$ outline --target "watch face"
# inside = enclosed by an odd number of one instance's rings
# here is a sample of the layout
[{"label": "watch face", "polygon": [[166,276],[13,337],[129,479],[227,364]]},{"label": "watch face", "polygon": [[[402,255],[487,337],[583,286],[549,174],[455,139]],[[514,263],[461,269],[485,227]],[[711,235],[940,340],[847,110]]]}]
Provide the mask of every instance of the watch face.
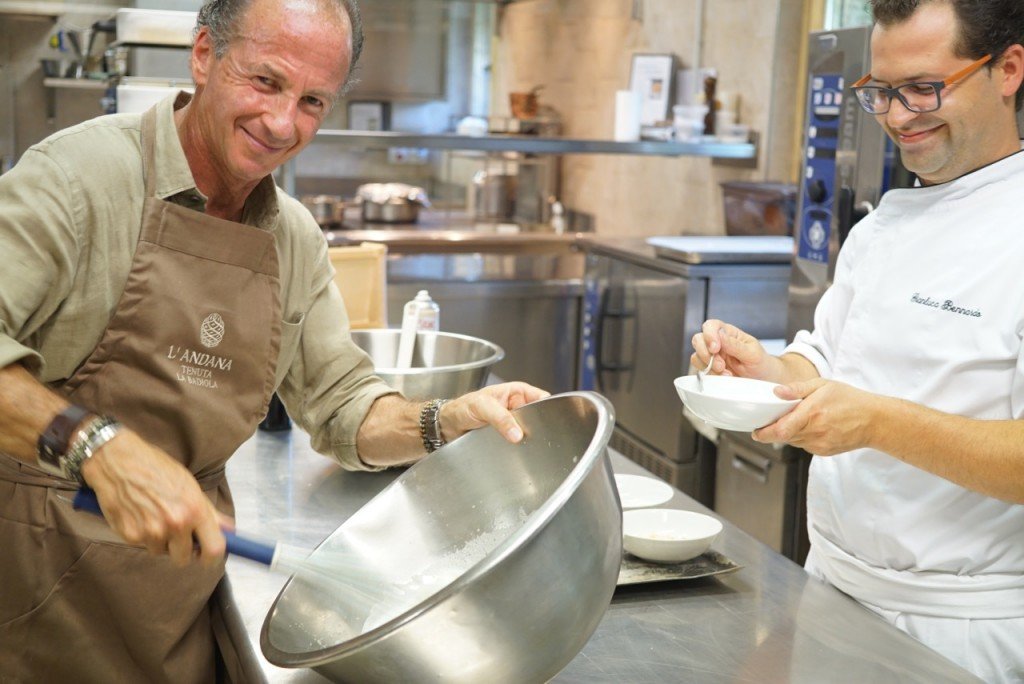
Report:
[{"label": "watch face", "polygon": [[37,451],[38,463],[43,470],[59,477],[65,477],[65,472],[62,466],[62,459],[68,449],[77,426],[89,413],[86,409],[75,405],[70,405],[55,416],[40,436],[37,443]]}]

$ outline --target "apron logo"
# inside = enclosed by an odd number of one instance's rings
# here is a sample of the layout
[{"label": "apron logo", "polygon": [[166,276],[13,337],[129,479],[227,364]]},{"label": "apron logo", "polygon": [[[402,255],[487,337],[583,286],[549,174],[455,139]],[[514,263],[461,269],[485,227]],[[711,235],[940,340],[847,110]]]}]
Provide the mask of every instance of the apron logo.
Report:
[{"label": "apron logo", "polygon": [[223,319],[218,313],[212,313],[205,318],[202,323],[200,329],[200,341],[203,346],[207,348],[216,348],[221,342],[225,332],[225,324]]}]

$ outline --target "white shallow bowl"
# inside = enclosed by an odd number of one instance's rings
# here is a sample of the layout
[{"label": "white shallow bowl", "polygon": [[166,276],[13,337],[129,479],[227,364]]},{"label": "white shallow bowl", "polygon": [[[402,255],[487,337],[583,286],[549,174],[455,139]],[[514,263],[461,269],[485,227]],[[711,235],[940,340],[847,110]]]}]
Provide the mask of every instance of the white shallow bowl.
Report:
[{"label": "white shallow bowl", "polygon": [[694,558],[707,551],[723,528],[722,522],[710,516],[690,511],[654,508],[628,511],[623,514],[624,549],[642,559],[662,563],[680,562]]},{"label": "white shallow bowl", "polygon": [[616,474],[615,480],[618,491],[622,509],[626,510],[659,506],[672,498],[673,494],[672,487],[665,482],[654,478],[636,475]]},{"label": "white shallow bowl", "polygon": [[704,376],[704,392],[699,391],[696,374],[676,378],[674,383],[681,400],[692,413],[709,424],[719,429],[750,432],[770,424],[791,410],[801,400],[783,400],[776,396],[773,391],[777,384],[758,380],[728,376]]}]

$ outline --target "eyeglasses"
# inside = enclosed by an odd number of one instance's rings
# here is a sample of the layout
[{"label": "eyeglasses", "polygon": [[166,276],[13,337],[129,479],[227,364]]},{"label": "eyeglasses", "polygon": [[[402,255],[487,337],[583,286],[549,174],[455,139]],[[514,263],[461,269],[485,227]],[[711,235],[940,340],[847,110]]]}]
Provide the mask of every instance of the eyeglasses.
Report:
[{"label": "eyeglasses", "polygon": [[852,85],[852,89],[863,109],[870,114],[884,114],[889,111],[894,96],[910,111],[917,113],[925,113],[938,110],[941,106],[940,94],[943,89],[968,77],[992,59],[992,55],[987,55],[942,81],[917,82],[907,83],[894,88],[879,86],[864,86],[873,76],[869,73]]}]

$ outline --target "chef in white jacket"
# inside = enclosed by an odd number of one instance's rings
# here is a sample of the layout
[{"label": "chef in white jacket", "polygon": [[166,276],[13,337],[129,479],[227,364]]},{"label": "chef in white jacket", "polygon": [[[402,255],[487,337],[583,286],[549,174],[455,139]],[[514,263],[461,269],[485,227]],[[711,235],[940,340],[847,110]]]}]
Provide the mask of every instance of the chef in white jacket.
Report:
[{"label": "chef in white jacket", "polygon": [[872,72],[854,86],[855,94],[900,149],[903,163],[920,178],[918,187],[887,192],[876,211],[855,226],[840,253],[833,282],[816,309],[813,331],[802,331],[780,357],[769,356],[755,339],[723,321],[708,321],[694,338],[694,366],[703,367],[714,354],[713,372],[780,382],[779,397],[803,399],[791,413],[753,434],[758,441],[790,443],[813,453],[808,490],[809,572],[849,594],[879,615],[987,681],[1024,681],[1024,219],[1024,160],[1016,124],[1024,77],[1024,4],[1019,0],[873,0]]}]

